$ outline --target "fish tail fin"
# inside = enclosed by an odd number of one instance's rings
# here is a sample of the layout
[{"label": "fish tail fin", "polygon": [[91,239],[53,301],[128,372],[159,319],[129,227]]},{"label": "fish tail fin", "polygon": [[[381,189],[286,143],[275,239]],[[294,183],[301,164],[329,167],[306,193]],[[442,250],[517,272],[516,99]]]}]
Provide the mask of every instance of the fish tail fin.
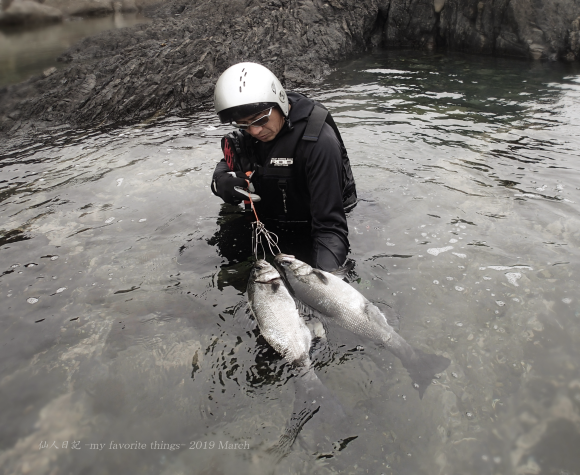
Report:
[{"label": "fish tail fin", "polygon": [[446,369],[450,364],[450,360],[447,358],[439,355],[426,353],[418,349],[414,349],[415,355],[416,357],[409,361],[402,361],[404,366],[407,370],[413,381],[415,387],[418,389],[420,398],[422,398],[426,389],[433,380],[436,374],[440,373]]},{"label": "fish tail fin", "polygon": [[333,426],[346,417],[343,407],[333,394],[323,384],[312,369],[295,378],[295,398],[293,412],[287,424],[284,432],[276,445],[269,449],[270,452],[281,458],[288,454],[295,440],[306,423],[315,416],[317,422],[321,424]]},{"label": "fish tail fin", "polygon": [[289,420],[283,433],[276,444],[270,448],[269,448],[267,452],[275,456],[278,462],[289,453],[293,444],[302,428],[318,411],[321,407],[317,407],[316,409],[312,410],[304,408],[298,412],[294,412]]},{"label": "fish tail fin", "polygon": [[310,370],[296,378],[295,383],[296,396],[294,403],[294,414],[305,408],[321,407],[317,419],[329,424],[336,422],[346,417],[343,407],[329,389],[325,386],[311,368]]}]

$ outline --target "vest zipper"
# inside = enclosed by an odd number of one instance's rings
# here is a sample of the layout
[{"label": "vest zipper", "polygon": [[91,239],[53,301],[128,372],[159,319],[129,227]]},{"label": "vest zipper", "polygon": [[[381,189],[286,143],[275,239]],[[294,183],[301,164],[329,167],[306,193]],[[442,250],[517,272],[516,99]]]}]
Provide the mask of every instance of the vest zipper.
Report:
[{"label": "vest zipper", "polygon": [[282,193],[284,210],[284,213],[287,214],[286,197],[286,181],[284,180],[279,180],[278,182],[278,186]]}]

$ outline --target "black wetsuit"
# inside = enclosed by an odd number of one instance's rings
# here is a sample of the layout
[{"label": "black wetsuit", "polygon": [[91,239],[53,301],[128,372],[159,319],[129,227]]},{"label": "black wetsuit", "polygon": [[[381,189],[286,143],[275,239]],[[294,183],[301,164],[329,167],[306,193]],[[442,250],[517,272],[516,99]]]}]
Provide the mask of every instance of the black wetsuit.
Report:
[{"label": "black wetsuit", "polygon": [[[347,155],[341,140],[329,123],[324,123],[316,141],[303,141],[303,135],[310,115],[316,103],[302,95],[295,93],[288,93],[290,108],[288,120],[275,138],[269,142],[260,142],[246,133],[243,134],[244,148],[251,164],[237,167],[255,171],[252,181],[257,193],[263,199],[255,205],[261,220],[275,219],[283,222],[310,221],[312,244],[311,265],[324,270],[334,270],[344,263],[349,248],[348,229],[344,208],[356,203],[356,189]],[[223,159],[215,168],[214,179],[231,170]],[[273,166],[272,160],[276,158],[293,158],[292,164],[288,166]]]}]

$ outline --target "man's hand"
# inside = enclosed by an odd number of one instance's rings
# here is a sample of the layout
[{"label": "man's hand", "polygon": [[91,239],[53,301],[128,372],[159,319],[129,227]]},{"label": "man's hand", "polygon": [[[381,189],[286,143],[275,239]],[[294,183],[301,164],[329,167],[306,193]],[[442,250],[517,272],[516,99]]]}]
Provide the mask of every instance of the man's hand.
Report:
[{"label": "man's hand", "polygon": [[[237,172],[229,171],[213,177],[212,188],[215,194],[223,199],[224,202],[231,204],[237,204],[249,197],[255,202],[260,201],[260,197],[258,195],[249,193],[254,191],[252,184],[248,183],[246,175],[242,172]],[[250,191],[246,191],[248,187]]]}]

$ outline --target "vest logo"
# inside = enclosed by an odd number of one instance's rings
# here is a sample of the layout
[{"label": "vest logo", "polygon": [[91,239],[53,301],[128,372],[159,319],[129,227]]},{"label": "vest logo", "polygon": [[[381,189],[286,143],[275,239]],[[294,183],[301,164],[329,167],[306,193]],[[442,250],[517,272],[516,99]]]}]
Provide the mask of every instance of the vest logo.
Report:
[{"label": "vest logo", "polygon": [[274,166],[289,166],[293,164],[293,158],[272,158],[270,163]]}]

